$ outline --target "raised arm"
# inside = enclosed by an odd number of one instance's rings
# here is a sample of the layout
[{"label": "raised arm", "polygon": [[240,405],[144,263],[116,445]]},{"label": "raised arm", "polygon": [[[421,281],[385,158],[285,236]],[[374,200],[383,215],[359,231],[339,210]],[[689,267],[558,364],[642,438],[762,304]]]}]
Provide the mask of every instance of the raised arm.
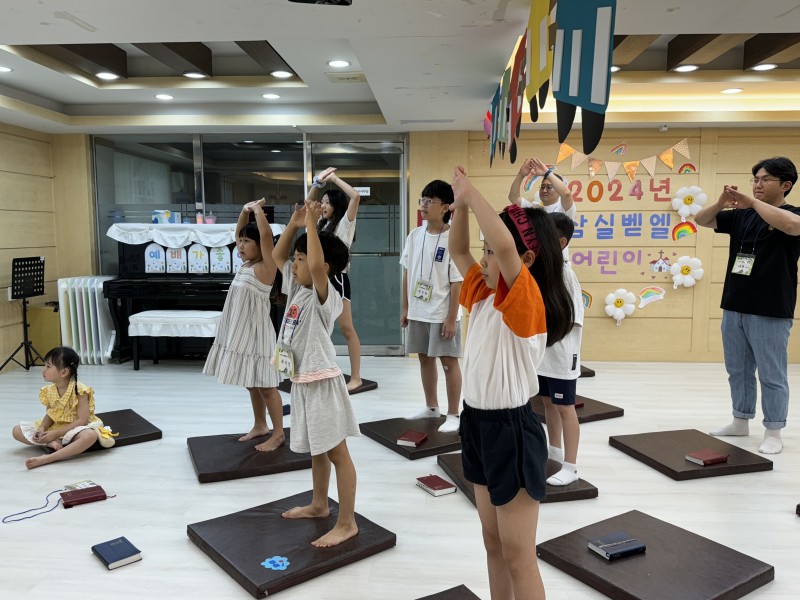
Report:
[{"label": "raised arm", "polygon": [[726,185],[719,197],[717,202],[703,207],[694,217],[696,225],[709,228],[716,229],[716,219],[718,214],[725,209],[736,206],[736,201],[733,195],[737,190],[737,186],[728,186]]},{"label": "raised arm", "polygon": [[277,266],[273,257],[273,233],[267,218],[263,210],[266,200],[263,198],[251,204],[251,209],[255,216],[255,220],[258,227],[260,240],[260,248],[262,257],[262,261],[255,265],[254,270],[257,277],[262,283],[271,284],[274,282]]},{"label": "raised arm", "polygon": [[531,172],[533,166],[532,159],[526,159],[522,164],[515,178],[512,182],[509,192],[508,197],[509,202],[519,205],[521,204],[521,198],[520,191],[521,185],[524,180]]},{"label": "raised arm", "polygon": [[554,191],[558,194],[561,200],[561,205],[565,212],[572,208],[574,204],[571,192],[568,186],[554,173],[552,168],[550,168],[537,158],[532,160],[532,169],[534,173],[542,178],[542,182],[546,182],[553,186]]},{"label": "raised arm", "polygon": [[[450,210],[454,211],[451,216],[450,222],[449,245],[449,250],[451,258],[461,274],[465,276],[469,270],[476,262],[469,248],[470,243],[469,222],[469,208],[465,205],[456,209],[459,198],[456,194],[456,202],[450,205]],[[457,192],[454,185],[454,193]]]},{"label": "raised arm", "polygon": [[319,202],[306,201],[306,208],[307,252],[307,259],[313,285],[320,303],[323,304],[327,301],[329,281],[325,264],[324,255],[316,226],[321,214],[321,207]]},{"label": "raised arm", "polygon": [[348,207],[346,215],[349,222],[353,222],[356,218],[360,203],[360,196],[353,187],[338,177],[335,172],[335,168],[331,167],[322,173],[327,173],[323,179],[323,174],[320,175],[320,179],[327,183],[329,182],[335,184],[348,198]]},{"label": "raised arm", "polygon": [[299,228],[304,225],[305,221],[306,213],[305,207],[294,204],[294,211],[286,228],[281,235],[277,245],[273,248],[273,258],[276,264],[277,268],[282,270],[286,262],[288,261],[292,243]]},{"label": "raised arm", "polygon": [[[475,215],[487,244],[497,259],[501,274],[506,284],[510,288],[516,280],[520,270],[520,258],[517,252],[514,240],[510,232],[489,203],[477,189],[471,183],[462,167],[456,167],[454,174],[453,186],[455,201],[451,207],[455,207],[458,213],[465,207],[469,207]],[[453,232],[450,236],[450,251],[452,256]],[[457,262],[457,265],[461,271],[461,265]],[[465,225],[461,224],[462,230]]]},{"label": "raised arm", "polygon": [[759,201],[734,189],[729,188],[728,193],[734,201],[737,208],[753,208],[761,218],[774,228],[790,236],[796,236],[800,235],[800,217],[789,210],[785,210],[763,201]]},{"label": "raised arm", "polygon": [[249,222],[250,211],[248,207],[253,203],[251,202],[244,205],[238,217],[236,227],[234,234],[235,239],[237,242],[241,231]]}]

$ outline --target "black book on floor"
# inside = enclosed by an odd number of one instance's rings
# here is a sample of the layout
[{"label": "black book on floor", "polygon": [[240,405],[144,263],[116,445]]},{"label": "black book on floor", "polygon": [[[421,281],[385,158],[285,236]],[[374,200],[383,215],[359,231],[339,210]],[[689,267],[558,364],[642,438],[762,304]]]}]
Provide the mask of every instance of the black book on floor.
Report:
[{"label": "black book on floor", "polygon": [[91,551],[111,570],[141,560],[141,552],[123,536],[115,539],[92,546]]},{"label": "black book on floor", "polygon": [[627,533],[623,531],[617,531],[592,539],[588,540],[588,548],[602,556],[608,560],[613,560],[635,554],[644,553],[646,549],[645,544]]}]

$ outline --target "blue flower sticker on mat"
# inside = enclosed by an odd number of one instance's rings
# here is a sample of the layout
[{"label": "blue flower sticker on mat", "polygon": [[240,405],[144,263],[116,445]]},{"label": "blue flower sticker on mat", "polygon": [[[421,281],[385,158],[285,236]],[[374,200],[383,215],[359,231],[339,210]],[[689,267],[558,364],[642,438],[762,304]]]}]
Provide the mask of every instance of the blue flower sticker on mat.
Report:
[{"label": "blue flower sticker on mat", "polygon": [[267,559],[260,564],[268,569],[276,570],[286,570],[290,563],[288,558],[279,556],[274,556]]}]

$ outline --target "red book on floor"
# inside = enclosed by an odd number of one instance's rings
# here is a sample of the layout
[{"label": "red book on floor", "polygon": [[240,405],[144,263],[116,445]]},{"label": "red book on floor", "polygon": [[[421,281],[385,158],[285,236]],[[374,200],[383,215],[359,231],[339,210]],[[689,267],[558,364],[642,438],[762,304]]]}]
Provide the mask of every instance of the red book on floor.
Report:
[{"label": "red book on floor", "polygon": [[582,401],[576,401],[575,408],[578,409],[584,407],[585,403]]},{"label": "red book on floor", "polygon": [[724,455],[714,450],[707,448],[706,448],[688,453],[684,456],[686,460],[705,466],[721,463],[725,463],[728,459],[728,455]]},{"label": "red book on floor", "polygon": [[428,438],[428,434],[420,431],[408,430],[399,436],[397,440],[397,444],[407,446],[417,447]]},{"label": "red book on floor", "polygon": [[453,484],[438,476],[432,474],[427,476],[419,477],[418,476],[416,485],[427,492],[434,496],[438,496],[456,492],[456,488]]},{"label": "red book on floor", "polygon": [[78,505],[107,499],[107,495],[101,486],[93,486],[60,493],[65,508],[69,508]]}]

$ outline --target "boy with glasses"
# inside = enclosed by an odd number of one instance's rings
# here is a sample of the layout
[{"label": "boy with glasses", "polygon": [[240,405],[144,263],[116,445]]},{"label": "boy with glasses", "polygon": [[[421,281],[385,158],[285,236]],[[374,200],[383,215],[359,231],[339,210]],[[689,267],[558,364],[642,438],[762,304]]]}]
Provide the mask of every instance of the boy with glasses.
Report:
[{"label": "boy with glasses", "polygon": [[725,363],[731,390],[733,422],[710,433],[716,436],[748,436],[749,420],[755,418],[756,400],[756,370],[761,384],[761,399],[765,436],[757,451],[767,454],[778,454],[783,448],[780,431],[786,424],[789,395],[787,373],[788,361],[787,344],[795,310],[797,291],[797,263],[800,258],[800,208],[786,204],[785,198],[798,180],[796,166],[786,156],[761,160],[752,169],[753,198],[737,190],[737,186],[725,185],[717,202],[702,209],[695,217],[696,224],[730,235],[729,255],[721,304],[723,315],[721,328]]},{"label": "boy with glasses", "polygon": [[457,432],[459,425],[459,408],[462,378],[459,359],[462,355],[459,296],[463,278],[451,260],[449,252],[449,207],[454,200],[452,187],[444,181],[434,180],[423,189],[419,204],[424,224],[409,232],[400,261],[403,267],[401,327],[407,328],[406,351],[418,354],[426,403],[426,408],[409,419],[441,417],[437,396],[438,374],[436,359],[440,361],[444,370],[448,403],[447,418],[438,430],[444,432]]}]

